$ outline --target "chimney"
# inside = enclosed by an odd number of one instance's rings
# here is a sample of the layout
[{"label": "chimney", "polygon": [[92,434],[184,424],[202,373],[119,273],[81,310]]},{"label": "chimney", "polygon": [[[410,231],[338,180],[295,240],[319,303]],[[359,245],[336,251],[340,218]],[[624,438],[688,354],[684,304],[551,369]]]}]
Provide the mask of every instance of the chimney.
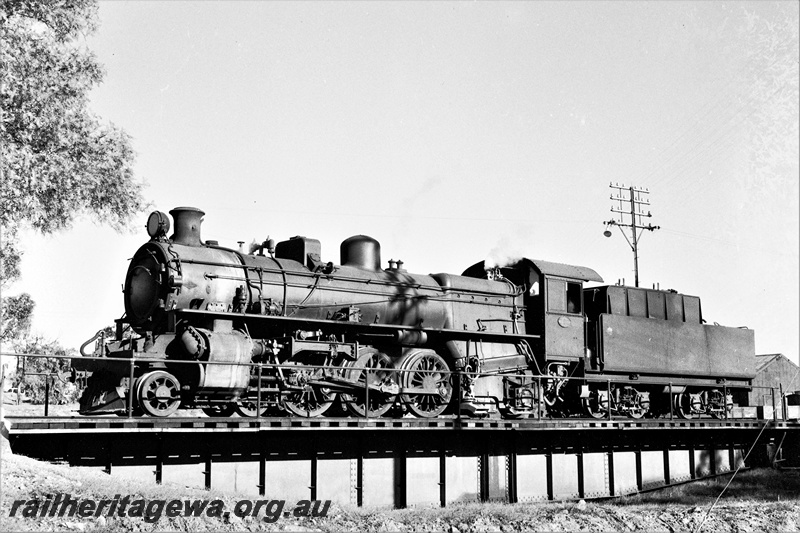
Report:
[{"label": "chimney", "polygon": [[202,246],[200,229],[203,215],[205,214],[202,210],[192,207],[177,207],[169,212],[172,216],[174,221],[174,232],[171,239],[174,243],[189,246]]}]

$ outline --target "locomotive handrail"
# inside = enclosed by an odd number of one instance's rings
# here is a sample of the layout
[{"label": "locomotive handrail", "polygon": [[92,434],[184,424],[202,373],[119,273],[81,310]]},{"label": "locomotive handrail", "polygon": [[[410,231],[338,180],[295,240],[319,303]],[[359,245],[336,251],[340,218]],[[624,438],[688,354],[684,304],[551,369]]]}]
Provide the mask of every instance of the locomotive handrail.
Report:
[{"label": "locomotive handrail", "polygon": [[[277,274],[281,274],[281,269],[249,265],[245,264],[226,263],[207,261],[192,259],[182,259],[181,263],[231,268],[240,268],[246,270],[259,270],[265,272]],[[450,288],[439,285],[425,285],[418,283],[404,283],[407,285],[422,289],[441,291],[458,291],[466,293],[497,297],[497,293],[467,288]],[[366,279],[348,276],[328,274],[321,272],[295,270],[285,271],[292,275],[307,277],[334,277],[339,280],[364,283]],[[377,279],[370,279],[369,283],[375,285],[395,286],[400,285],[405,285],[401,282],[395,282]],[[247,281],[248,278],[238,278],[215,275],[217,277],[241,281]],[[510,293],[503,296],[515,296],[519,293]],[[281,285],[281,283],[277,283],[263,282],[267,284]],[[288,286],[303,287],[305,285],[290,285]]]},{"label": "locomotive handrail", "polygon": [[[181,364],[242,366],[272,368],[296,368],[300,366],[312,369],[341,369],[346,367],[334,365],[317,365],[292,363],[244,362],[238,362],[156,358],[152,357],[126,357],[67,355],[7,352],[2,351],[0,356],[64,359],[87,361],[94,360],[128,362],[132,360],[138,363],[156,362],[160,363]],[[567,381],[597,382],[598,376],[582,376],[578,377],[566,376],[560,376],[545,374],[504,372],[500,370],[475,372],[476,371],[447,370],[442,373],[479,377],[490,376],[498,376],[555,379]],[[780,387],[753,386],[749,387],[754,390],[779,390]],[[346,369],[363,370],[375,370],[374,367],[347,366]],[[602,382],[609,381],[615,382],[620,379],[607,378],[598,379]],[[784,397],[794,393],[789,391],[784,391],[777,394]],[[411,370],[393,367],[393,371],[409,372]]]},{"label": "locomotive handrail", "polygon": [[507,333],[473,330],[464,330],[440,328],[430,328],[404,325],[338,321],[331,320],[289,317],[270,315],[244,314],[234,315],[234,314],[217,311],[194,309],[175,309],[168,312],[184,315],[205,315],[230,320],[239,317],[246,317],[250,319],[257,319],[296,322],[301,321],[308,324],[315,324],[327,326],[344,326],[357,330],[387,330],[420,331],[436,335],[446,335],[451,339],[466,340],[478,338],[489,340],[493,339],[502,340],[507,340],[512,344],[521,339],[528,339],[533,340],[540,339],[541,335],[531,334]]},{"label": "locomotive handrail", "polygon": [[[68,355],[0,352],[0,356],[66,359],[74,359],[90,361],[94,360],[108,362],[106,361],[144,363],[154,363],[209,365],[240,366],[254,367],[295,369],[299,366],[310,369],[361,370],[376,371],[375,367],[327,365],[316,365],[301,363],[237,362],[178,359],[170,359],[147,357],[124,357]],[[574,380],[585,381],[583,377],[565,377],[517,373],[500,373],[496,371],[476,372],[453,370],[443,370],[439,372],[451,375],[457,374],[464,376],[481,377],[496,376],[533,378],[538,377],[554,379]],[[394,368],[390,370],[404,373],[413,372],[413,369]]]},{"label": "locomotive handrail", "polygon": [[[135,365],[144,363],[177,364],[244,366],[258,368],[260,376],[263,369],[296,369],[300,366],[309,369],[329,370],[338,373],[345,371],[363,371],[368,375],[379,370],[374,367],[359,366],[319,365],[304,365],[281,363],[226,362],[222,361],[172,360],[167,361],[162,358],[142,357],[119,357],[68,355],[0,352],[0,356],[42,358],[90,361],[118,362],[130,365],[130,377],[132,381]],[[453,392],[457,394],[459,404],[465,398],[460,387],[461,378],[478,378],[482,377],[513,378],[536,382],[538,390],[542,390],[543,383],[550,381],[589,383],[586,377],[557,376],[543,374],[466,371],[455,369],[436,371],[447,376],[451,380],[455,377]],[[751,389],[770,391],[772,399],[772,411],[770,419],[776,422],[780,419],[784,421],[788,420],[788,407],[786,399],[788,392],[771,387],[752,386]],[[536,417],[538,421],[542,419],[542,402],[547,401],[540,392],[537,397],[538,406]],[[128,418],[133,416],[132,394],[126,394]],[[406,394],[427,393],[423,390],[409,389],[399,389],[398,395]],[[416,371],[409,368],[391,368],[392,372],[403,374]],[[369,390],[375,388],[370,385],[369,380],[365,378],[364,387],[367,403],[369,396]],[[44,403],[46,416],[50,397],[46,397]],[[605,415],[608,420],[612,419],[610,408]],[[604,380],[609,388],[614,379]],[[259,394],[256,403],[260,405],[260,378],[259,381]],[[370,418],[368,408],[362,418]],[[455,417],[461,420],[461,414],[457,409]],[[671,405],[669,420],[674,418]],[[256,413],[256,418],[261,418],[260,409]],[[558,419],[558,417],[548,416],[548,419]]]},{"label": "locomotive handrail", "polygon": [[[2,351],[0,356],[17,357],[49,358],[88,361],[96,360],[101,361],[109,361],[128,362],[132,360],[138,363],[149,363],[153,362],[173,364],[217,365],[274,368],[296,368],[300,366],[311,369],[335,369],[370,370],[375,371],[374,367],[326,365],[319,365],[291,363],[243,362],[153,358],[155,357],[125,357],[68,355],[6,352]],[[505,372],[501,370],[483,371],[445,370],[440,372],[451,374],[458,374],[464,376],[483,377],[494,376],[555,379],[564,381],[601,382],[609,381],[616,382],[621,380],[612,378],[596,376],[579,376],[581,377],[551,375],[547,374]],[[769,387],[752,385],[750,388],[754,390],[778,390],[782,387]],[[779,391],[778,396],[784,397],[794,393],[789,391]],[[392,371],[409,372],[412,370],[392,367]]]},{"label": "locomotive handrail", "polygon": [[[376,285],[412,287],[418,289],[422,288],[440,293],[439,296],[418,295],[414,296],[400,296],[396,299],[410,300],[417,299],[426,299],[430,301],[451,301],[445,293],[459,291],[465,294],[472,294],[493,299],[498,297],[498,293],[493,293],[481,291],[464,289],[454,289],[416,284],[384,283],[369,279],[352,278],[351,282],[357,280],[368,285]],[[217,274],[206,274],[207,278],[220,279],[232,281],[243,282],[257,289],[261,286],[290,287],[308,290],[309,286],[305,283],[294,283],[265,280],[261,278],[257,280],[245,277],[229,276]],[[368,291],[361,287],[347,288],[349,287],[327,286],[324,290],[328,292],[334,292],[363,295],[383,296],[384,298],[379,300],[356,303],[351,305],[363,305],[377,303],[385,303],[385,293]],[[312,305],[292,304],[286,306],[296,308],[335,307],[335,304],[324,304]],[[501,304],[488,301],[480,304],[494,306],[504,306]],[[519,293],[502,294],[501,297],[516,297]],[[314,284],[311,291],[316,290]],[[317,282],[321,276],[316,278]],[[341,280],[344,278],[336,278]]]}]

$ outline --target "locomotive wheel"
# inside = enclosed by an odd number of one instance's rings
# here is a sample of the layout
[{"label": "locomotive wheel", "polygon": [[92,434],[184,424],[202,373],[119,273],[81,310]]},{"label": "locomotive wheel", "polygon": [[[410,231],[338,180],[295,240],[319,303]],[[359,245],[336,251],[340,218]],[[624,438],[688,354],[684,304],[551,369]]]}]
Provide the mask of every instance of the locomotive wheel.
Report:
[{"label": "locomotive wheel", "polygon": [[180,405],[180,384],[176,378],[171,374],[165,371],[157,370],[144,375],[140,378],[140,382],[137,388],[138,394],[138,403],[140,408],[147,414],[158,417],[166,417],[175,413]]},{"label": "locomotive wheel", "polygon": [[594,418],[599,419],[607,418],[609,405],[607,395],[604,399],[600,394],[600,391],[596,390],[590,392],[590,397],[582,399],[582,403],[585,413]]},{"label": "locomotive wheel", "polygon": [[431,418],[440,415],[448,406],[452,397],[453,389],[448,366],[444,359],[434,352],[429,350],[422,350],[410,354],[404,358],[400,365],[401,369],[405,370],[400,378],[404,389],[422,388],[429,390],[435,390],[437,394],[404,394],[402,398],[407,407],[415,416],[423,418]]},{"label": "locomotive wheel", "polygon": [[328,388],[307,384],[310,380],[324,376],[323,371],[319,369],[313,369],[309,371],[298,371],[292,377],[293,385],[302,387],[302,390],[292,390],[283,394],[283,408],[290,414],[301,417],[319,417],[324,415],[332,406],[337,395]]},{"label": "locomotive wheel", "polygon": [[283,403],[284,409],[291,414],[301,417],[319,417],[324,415],[331,407],[336,396],[327,389],[308,385],[306,385],[302,391],[293,391],[286,396]]},{"label": "locomotive wheel", "polygon": [[256,402],[247,400],[240,400],[234,404],[234,409],[240,416],[249,418],[259,416],[265,416],[269,410],[269,406],[262,400],[260,413],[257,413],[257,406]]},{"label": "locomotive wheel", "polygon": [[636,407],[632,408],[627,411],[627,417],[634,419],[642,419],[647,412],[647,409],[637,405]]},{"label": "locomotive wheel", "polygon": [[628,403],[626,413],[629,418],[636,419],[642,419],[649,410],[649,401],[645,401],[643,395],[635,389],[631,387],[627,387],[624,389],[627,393],[627,401]]},{"label": "locomotive wheel", "polygon": [[[707,409],[711,416],[718,419],[724,419],[728,417],[733,407],[733,402],[729,403],[721,390],[715,389],[709,392],[709,395]],[[723,404],[725,408],[720,408]]]},{"label": "locomotive wheel", "polygon": [[[391,359],[385,354],[374,348],[365,348],[359,351],[359,358],[350,366],[359,367],[346,370],[344,375],[345,379],[354,382],[360,390],[349,393],[340,394],[341,402],[351,414],[360,417],[380,417],[390,410],[395,401],[396,395],[383,393],[373,390],[369,391],[369,407],[365,406],[367,394],[365,388],[367,380],[370,385],[379,386],[383,384],[391,385],[395,383],[392,369],[393,365]],[[367,372],[363,368],[376,370]]]},{"label": "locomotive wheel", "polygon": [[224,404],[217,404],[207,407],[202,408],[202,410],[207,416],[212,417],[229,417],[233,415],[236,407],[233,403],[226,403]]},{"label": "locomotive wheel", "polygon": [[674,403],[675,413],[682,419],[693,419],[696,415],[692,412],[691,395],[685,392],[674,395]]}]

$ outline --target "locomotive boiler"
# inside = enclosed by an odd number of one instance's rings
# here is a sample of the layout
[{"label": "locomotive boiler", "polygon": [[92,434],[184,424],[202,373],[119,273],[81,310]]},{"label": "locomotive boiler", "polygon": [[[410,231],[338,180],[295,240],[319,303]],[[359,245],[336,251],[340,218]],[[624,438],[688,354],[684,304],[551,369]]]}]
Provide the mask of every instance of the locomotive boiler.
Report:
[{"label": "locomotive boiler", "polygon": [[94,358],[75,363],[76,369],[92,373],[81,399],[81,414],[134,411],[153,416],[169,416],[181,408],[201,408],[211,416],[280,414],[305,417],[341,415],[438,417],[457,412],[477,416],[658,416],[672,411],[685,418],[703,415],[724,416],[732,405],[732,393],[750,388],[755,366],[753,331],[703,323],[699,298],[668,291],[602,285],[583,287],[587,283],[603,283],[599,275],[589,268],[529,259],[495,267],[479,262],[460,274],[410,274],[400,260],[383,267],[379,242],[361,234],[341,242],[339,264],[324,260],[319,240],[298,236],[275,244],[269,240],[247,251],[226,248],[201,238],[202,210],[183,206],[172,210],[174,231],[166,214],[154,211],[147,220],[148,240],[131,259],[124,286],[125,315],[116,322],[115,339],[96,343]]}]

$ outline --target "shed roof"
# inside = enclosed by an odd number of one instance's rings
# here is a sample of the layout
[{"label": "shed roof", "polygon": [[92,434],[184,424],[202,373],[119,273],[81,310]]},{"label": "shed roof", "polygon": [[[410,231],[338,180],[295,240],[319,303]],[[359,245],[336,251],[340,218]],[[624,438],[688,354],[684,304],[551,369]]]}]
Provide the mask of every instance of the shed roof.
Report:
[{"label": "shed roof", "polygon": [[797,367],[792,361],[787,358],[782,354],[778,353],[779,354],[756,354],[757,360],[756,372],[761,372],[776,361],[783,359],[792,365]]}]

